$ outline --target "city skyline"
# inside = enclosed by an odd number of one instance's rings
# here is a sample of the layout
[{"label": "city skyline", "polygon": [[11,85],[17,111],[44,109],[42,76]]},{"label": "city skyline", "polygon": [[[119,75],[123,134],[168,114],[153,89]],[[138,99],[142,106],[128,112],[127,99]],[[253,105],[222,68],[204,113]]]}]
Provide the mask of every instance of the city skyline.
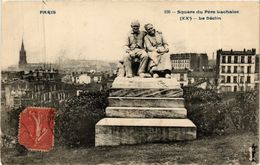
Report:
[{"label": "city skyline", "polygon": [[[242,3],[240,2],[231,3],[225,2],[212,2],[211,10],[232,9],[241,11],[236,15],[224,15],[221,21],[198,21],[186,22],[179,21],[179,15],[173,14],[168,15],[164,13],[164,9],[179,10],[201,10],[206,9],[209,3],[205,2],[201,3],[196,2],[193,4],[182,2],[183,3],[171,2],[155,2],[151,3],[145,2],[138,2],[138,7],[136,2],[107,2],[101,1],[97,2],[91,1],[61,3],[52,1],[48,1],[46,6],[40,2],[3,2],[2,7],[2,62],[2,67],[7,67],[11,65],[18,64],[22,39],[27,53],[28,62],[54,62],[60,57],[64,58],[94,60],[116,61],[120,59],[123,45],[127,34],[130,30],[130,21],[137,19],[141,22],[141,30],[143,30],[143,25],[148,22],[152,22],[157,30],[162,31],[169,44],[170,49],[170,53],[207,53],[210,60],[214,51],[215,57],[217,49],[230,50],[239,50],[255,48],[259,55],[259,21],[257,17],[259,11],[255,2]],[[47,15],[39,14],[43,7],[47,10],[54,10],[56,14]]]}]

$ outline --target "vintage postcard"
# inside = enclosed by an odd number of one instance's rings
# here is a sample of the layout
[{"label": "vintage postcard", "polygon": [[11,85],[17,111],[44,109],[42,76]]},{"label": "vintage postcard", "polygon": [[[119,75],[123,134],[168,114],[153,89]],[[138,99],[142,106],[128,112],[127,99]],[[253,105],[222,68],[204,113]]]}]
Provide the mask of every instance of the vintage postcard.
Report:
[{"label": "vintage postcard", "polygon": [[259,67],[260,13],[258,1],[166,1],[81,0],[69,1],[47,0],[26,0],[22,1],[4,0],[1,4],[1,164],[8,164],[259,164]]}]

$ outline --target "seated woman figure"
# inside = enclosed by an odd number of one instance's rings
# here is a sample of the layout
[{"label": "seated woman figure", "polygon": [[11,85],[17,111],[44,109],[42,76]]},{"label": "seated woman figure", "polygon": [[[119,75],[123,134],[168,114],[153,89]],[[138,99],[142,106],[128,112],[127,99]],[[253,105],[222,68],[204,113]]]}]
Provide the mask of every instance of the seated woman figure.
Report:
[{"label": "seated woman figure", "polygon": [[148,68],[150,72],[153,76],[154,78],[158,78],[160,76],[158,75],[163,76],[167,78],[171,78],[171,73],[172,67],[170,57],[171,56],[167,53],[169,52],[168,45],[163,37],[161,32],[159,32],[154,29],[152,24],[149,23],[144,26],[144,27],[147,32],[147,34],[144,38],[144,43],[150,59],[149,63]]}]

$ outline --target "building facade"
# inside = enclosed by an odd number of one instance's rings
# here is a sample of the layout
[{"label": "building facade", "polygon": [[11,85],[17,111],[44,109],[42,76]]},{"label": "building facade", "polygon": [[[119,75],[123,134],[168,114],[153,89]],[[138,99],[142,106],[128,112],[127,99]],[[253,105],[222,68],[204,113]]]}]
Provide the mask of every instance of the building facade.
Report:
[{"label": "building facade", "polygon": [[208,72],[203,71],[199,72],[193,71],[195,72],[189,72],[188,75],[188,84],[189,86],[193,86],[204,89],[209,89],[216,90],[217,88],[217,80],[218,80],[215,72]]},{"label": "building facade", "polygon": [[173,69],[187,69],[193,71],[201,71],[205,69],[203,68],[207,68],[208,64],[208,58],[207,54],[203,53],[197,54],[199,53],[182,53],[178,54],[171,54],[171,58]]},{"label": "building facade", "polygon": [[217,63],[218,85],[218,91],[221,92],[231,92],[242,91],[253,90],[255,87],[255,64],[256,50],[254,49],[250,50],[234,51],[232,49],[229,51],[224,51],[221,49],[217,51]]},{"label": "building facade", "polygon": [[174,71],[173,69],[171,76],[177,80],[179,82],[181,86],[191,86],[206,89],[210,89],[215,90],[217,87],[217,77],[215,72],[193,71],[183,70],[179,70],[175,69]]},{"label": "building facade", "polygon": [[177,81],[181,86],[181,87],[189,85],[188,84],[188,75],[187,77],[188,73],[188,70],[186,69],[174,69],[171,74],[171,77],[176,79]]},{"label": "building facade", "polygon": [[59,74],[58,70],[36,70],[34,71],[26,72],[22,71],[16,73],[20,76],[17,78],[13,78],[13,71],[10,75],[6,70],[5,74],[7,75],[7,80],[1,82],[1,93],[2,95],[1,102],[3,106],[9,109],[13,107],[17,108],[21,106],[50,106],[57,107],[62,104],[66,99],[76,95],[76,87],[65,84],[61,82],[61,77]]},{"label": "building facade", "polygon": [[260,61],[259,62],[260,58],[260,55],[258,54],[257,53],[255,60],[255,85],[257,90],[259,91],[260,77],[259,63]]}]

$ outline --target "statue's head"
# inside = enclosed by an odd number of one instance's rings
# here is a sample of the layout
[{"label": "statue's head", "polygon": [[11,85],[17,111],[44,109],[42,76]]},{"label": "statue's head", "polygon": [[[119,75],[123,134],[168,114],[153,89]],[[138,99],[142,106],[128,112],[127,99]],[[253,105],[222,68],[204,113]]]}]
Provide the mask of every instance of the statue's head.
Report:
[{"label": "statue's head", "polygon": [[154,29],[152,24],[151,23],[147,23],[147,25],[146,23],[144,27],[145,29],[149,35],[154,35],[155,33],[155,29]]},{"label": "statue's head", "polygon": [[139,32],[140,24],[138,20],[133,21],[131,23],[131,27],[134,33],[135,32]]}]

